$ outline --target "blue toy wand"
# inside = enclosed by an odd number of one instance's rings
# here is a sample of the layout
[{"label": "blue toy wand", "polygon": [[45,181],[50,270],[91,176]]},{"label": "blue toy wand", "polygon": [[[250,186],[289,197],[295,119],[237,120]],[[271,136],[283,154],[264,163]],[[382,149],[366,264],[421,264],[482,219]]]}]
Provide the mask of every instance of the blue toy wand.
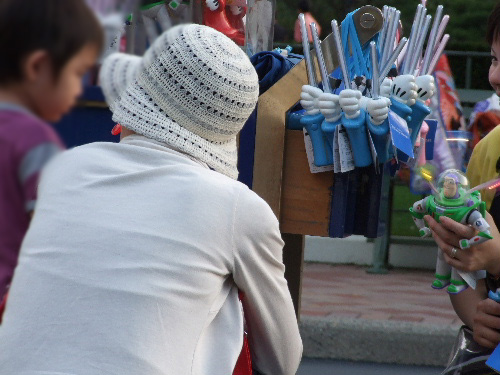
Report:
[{"label": "blue toy wand", "polygon": [[[346,229],[347,220],[350,224],[352,222],[350,217],[348,221],[346,215],[348,211],[348,204],[353,217],[354,216],[355,204],[356,177],[354,173],[348,172],[343,173],[339,172],[334,174],[334,181],[332,201],[331,214],[329,233],[330,237],[342,238],[353,233],[353,228],[349,224]],[[331,23],[337,55],[345,88],[350,88],[350,79],[344,54],[337,22],[334,19]],[[348,200],[351,192],[352,199]],[[343,128],[341,131],[345,131]]]}]

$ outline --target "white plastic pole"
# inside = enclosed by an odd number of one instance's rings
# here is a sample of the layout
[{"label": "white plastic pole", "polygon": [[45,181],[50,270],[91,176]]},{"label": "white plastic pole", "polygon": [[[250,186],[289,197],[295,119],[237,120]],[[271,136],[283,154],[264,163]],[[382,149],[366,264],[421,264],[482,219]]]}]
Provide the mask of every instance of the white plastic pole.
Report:
[{"label": "white plastic pole", "polygon": [[308,35],[306,27],[305,19],[304,14],[300,13],[298,17],[299,19],[301,33],[303,50],[304,58],[306,63],[306,67],[308,78],[309,85],[317,87],[317,81],[314,67],[312,61],[310,53],[310,48]]},{"label": "white plastic pole", "polygon": [[327,93],[331,93],[331,88],[329,80],[328,74],[323,55],[321,47],[321,43],[319,37],[317,28],[314,22],[310,24],[310,27],[313,39],[314,47],[316,54],[317,59],[320,70],[321,78],[322,79],[323,91]]},{"label": "white plastic pole", "polygon": [[423,59],[423,63],[421,67],[420,72],[427,71],[437,39],[436,39],[439,26],[443,10],[443,5],[438,5],[434,18],[433,26],[432,27]]},{"label": "white plastic pole", "polygon": [[347,89],[351,87],[350,80],[349,71],[348,73],[347,65],[343,48],[337,21],[332,19],[331,23],[332,29],[334,36],[334,41],[337,52],[340,67],[343,75],[344,81],[344,87]]},{"label": "white plastic pole", "polygon": [[431,62],[427,71],[426,74],[432,74],[442,53],[443,53],[445,47],[450,37],[449,34],[444,34],[443,38],[437,47],[436,51]]}]

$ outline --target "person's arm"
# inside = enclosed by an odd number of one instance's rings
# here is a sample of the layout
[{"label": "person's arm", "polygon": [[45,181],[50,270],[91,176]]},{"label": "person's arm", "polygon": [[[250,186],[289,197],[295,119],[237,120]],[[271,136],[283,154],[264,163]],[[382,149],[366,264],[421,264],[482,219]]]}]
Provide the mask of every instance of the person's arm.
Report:
[{"label": "person's arm", "polygon": [[461,320],[464,324],[471,328],[475,327],[474,326],[474,321],[476,314],[478,304],[486,298],[487,298],[486,288],[484,280],[479,280],[476,289],[468,288],[462,292],[457,294],[449,294],[450,300],[455,311],[457,315]]},{"label": "person's arm", "polygon": [[282,262],[283,241],[280,234],[278,221],[267,204],[255,194],[248,191],[242,191],[236,208],[233,235],[233,244],[235,251],[233,278],[237,286],[244,294],[243,303],[248,329],[249,346],[251,351],[253,364],[257,371],[265,375],[291,375],[296,373],[301,358],[302,350],[302,343],[292,301],[284,273],[285,268]]},{"label": "person's arm", "polygon": [[295,42],[299,43],[302,41],[300,28],[300,24],[298,20],[298,18],[295,22],[294,31],[294,38]]},{"label": "person's arm", "polygon": [[32,218],[33,212],[35,205],[39,180],[41,171],[50,160],[63,149],[63,145],[54,130],[47,125],[36,123],[26,129],[30,132],[28,140],[17,146],[15,155],[18,181],[22,190],[26,213]]}]

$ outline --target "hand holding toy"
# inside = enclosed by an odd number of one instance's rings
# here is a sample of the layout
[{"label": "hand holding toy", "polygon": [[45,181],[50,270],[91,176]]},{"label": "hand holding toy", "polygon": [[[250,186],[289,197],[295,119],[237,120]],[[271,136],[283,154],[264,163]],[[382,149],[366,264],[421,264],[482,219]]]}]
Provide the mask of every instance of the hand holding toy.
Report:
[{"label": "hand holding toy", "polygon": [[381,97],[378,99],[367,99],[366,109],[369,115],[371,120],[374,125],[379,125],[383,123],[388,117],[389,107],[391,103],[389,99],[385,97]]},{"label": "hand holding toy", "polygon": [[[489,225],[485,219],[485,203],[481,201],[479,189],[494,186],[498,183],[497,179],[472,189],[468,189],[468,180],[462,172],[452,169],[444,171],[439,177],[436,187],[432,182],[433,178],[432,173],[428,172],[425,168],[421,168],[421,175],[429,182],[434,194],[416,202],[410,210],[411,215],[422,236],[428,236],[431,230],[425,226],[423,218],[426,214],[431,215],[438,223],[441,216],[445,216],[463,224],[471,226],[480,233],[473,238],[460,240],[460,246],[463,250],[474,244],[479,244],[492,238]],[[475,279],[469,274],[458,271],[446,263],[443,254],[443,250],[439,248],[436,266],[436,278],[431,286],[436,289],[441,289],[451,283],[447,290],[451,294],[457,294],[467,288],[468,283],[474,287]],[[459,251],[455,248],[452,252],[452,257]],[[468,279],[466,284],[463,278]]]},{"label": "hand holding toy", "polygon": [[362,95],[360,91],[356,90],[349,89],[345,89],[340,92],[339,97],[339,103],[347,119],[351,119],[356,118],[360,115],[360,111],[361,107],[360,102]]},{"label": "hand holding toy", "polygon": [[397,101],[405,104],[411,106],[415,103],[418,96],[417,92],[418,88],[415,82],[415,76],[408,74],[404,75],[398,76],[393,80],[391,91],[391,96]]},{"label": "hand holding toy", "polygon": [[314,115],[320,113],[319,104],[319,97],[323,94],[322,90],[316,87],[309,85],[303,85],[301,95],[300,94],[301,99],[300,102],[302,106],[307,112],[308,115]]},{"label": "hand holding toy", "polygon": [[380,86],[380,96],[387,97],[385,98],[390,98],[391,94],[392,80],[386,77],[387,78],[384,78],[381,85]]},{"label": "hand holding toy", "polygon": [[435,86],[434,77],[431,75],[424,75],[416,77],[415,82],[418,88],[417,89],[418,98],[417,99],[423,102],[430,98],[434,95],[435,90]]},{"label": "hand holding toy", "polygon": [[341,108],[339,102],[339,95],[332,94],[328,93],[324,93],[320,95],[318,101],[319,105],[319,109],[321,113],[325,118],[326,122],[335,122],[339,120],[341,116]]}]

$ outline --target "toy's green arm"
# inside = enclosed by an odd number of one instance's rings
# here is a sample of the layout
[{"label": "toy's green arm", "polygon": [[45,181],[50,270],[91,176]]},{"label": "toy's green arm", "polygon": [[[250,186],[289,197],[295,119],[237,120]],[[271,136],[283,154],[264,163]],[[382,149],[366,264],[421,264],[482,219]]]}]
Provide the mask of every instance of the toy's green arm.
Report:
[{"label": "toy's green arm", "polygon": [[419,229],[419,233],[421,237],[427,237],[431,235],[431,231],[425,224],[423,218],[427,213],[427,201],[428,197],[425,198],[414,203],[414,205],[409,210],[415,224]]},{"label": "toy's green arm", "polygon": [[470,239],[464,239],[460,240],[460,248],[464,249],[468,248],[473,245],[477,245],[489,240],[493,238],[490,234],[490,226],[483,216],[481,211],[475,210],[470,213],[467,219],[467,223],[480,232],[475,236]]}]

